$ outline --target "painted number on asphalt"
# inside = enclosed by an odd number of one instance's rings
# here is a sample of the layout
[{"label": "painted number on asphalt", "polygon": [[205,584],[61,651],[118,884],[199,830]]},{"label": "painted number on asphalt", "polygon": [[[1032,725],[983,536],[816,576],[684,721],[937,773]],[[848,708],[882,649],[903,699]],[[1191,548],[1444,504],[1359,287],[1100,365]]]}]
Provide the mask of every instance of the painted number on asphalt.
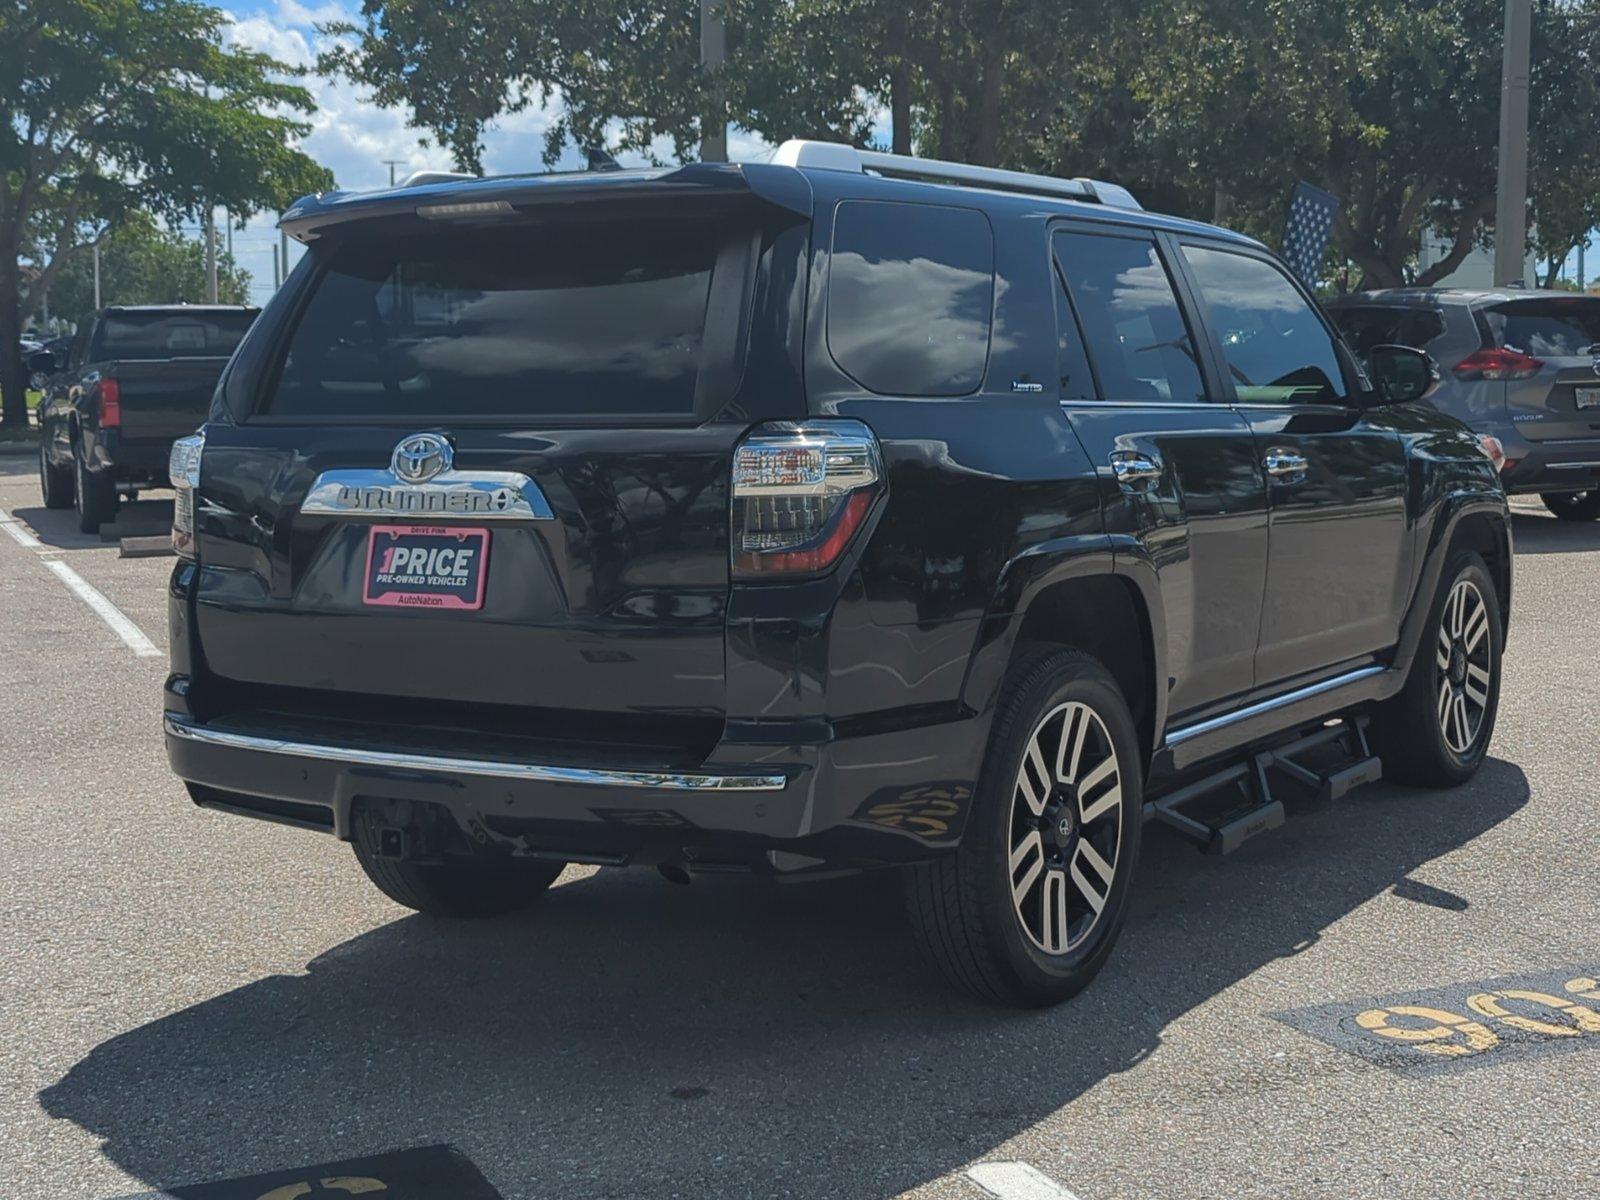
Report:
[{"label": "painted number on asphalt", "polygon": [[1297,1029],[1385,1066],[1411,1070],[1473,1065],[1581,1046],[1600,1045],[1600,981],[1594,972],[1571,968],[1530,976],[1508,977],[1395,996],[1311,1007],[1272,1015]]}]

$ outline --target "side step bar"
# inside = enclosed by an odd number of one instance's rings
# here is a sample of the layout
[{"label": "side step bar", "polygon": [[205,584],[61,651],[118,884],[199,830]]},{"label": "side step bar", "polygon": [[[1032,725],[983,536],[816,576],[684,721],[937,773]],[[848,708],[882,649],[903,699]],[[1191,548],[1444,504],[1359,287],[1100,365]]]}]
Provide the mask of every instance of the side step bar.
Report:
[{"label": "side step bar", "polygon": [[1300,788],[1304,799],[1320,808],[1342,797],[1355,788],[1382,779],[1381,761],[1372,754],[1366,737],[1367,717],[1358,716],[1327,725],[1286,744],[1269,748],[1146,803],[1143,816],[1170,826],[1211,854],[1229,854],[1252,838],[1285,824],[1285,804],[1272,793],[1272,772],[1279,772]]}]

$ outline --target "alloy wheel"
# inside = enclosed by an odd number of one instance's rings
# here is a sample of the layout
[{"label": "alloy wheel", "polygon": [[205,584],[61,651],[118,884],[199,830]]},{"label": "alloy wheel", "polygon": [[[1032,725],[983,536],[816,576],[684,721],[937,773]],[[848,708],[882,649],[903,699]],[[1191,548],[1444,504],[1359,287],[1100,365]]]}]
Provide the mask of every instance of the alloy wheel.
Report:
[{"label": "alloy wheel", "polygon": [[1123,789],[1115,748],[1105,723],[1089,705],[1071,701],[1052,710],[1038,723],[1028,740],[1015,783],[1008,829],[1010,880],[1013,908],[1025,933],[1034,946],[1050,955],[1063,955],[1081,947],[1095,929],[1109,900],[1121,857]]},{"label": "alloy wheel", "polygon": [[1491,655],[1490,622],[1487,604],[1477,585],[1469,579],[1459,579],[1450,591],[1441,618],[1436,655],[1438,677],[1436,717],[1446,744],[1456,755],[1466,755],[1474,744],[1484,724],[1490,700],[1493,664]]}]

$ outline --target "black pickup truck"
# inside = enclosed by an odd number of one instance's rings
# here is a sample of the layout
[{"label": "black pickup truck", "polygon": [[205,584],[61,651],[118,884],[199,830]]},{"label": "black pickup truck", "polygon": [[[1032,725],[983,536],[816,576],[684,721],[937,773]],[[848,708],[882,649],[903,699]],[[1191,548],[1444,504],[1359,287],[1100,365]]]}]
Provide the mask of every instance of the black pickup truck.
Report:
[{"label": "black pickup truck", "polygon": [[64,357],[47,349],[28,356],[29,371],[47,377],[39,407],[41,491],[48,508],[77,508],[81,530],[92,533],[115,515],[120,494],[145,486],[166,486],[168,459],[174,439],[193,431],[203,420],[221,370],[259,311],[245,306],[170,306],[106,307],[82,322]]}]

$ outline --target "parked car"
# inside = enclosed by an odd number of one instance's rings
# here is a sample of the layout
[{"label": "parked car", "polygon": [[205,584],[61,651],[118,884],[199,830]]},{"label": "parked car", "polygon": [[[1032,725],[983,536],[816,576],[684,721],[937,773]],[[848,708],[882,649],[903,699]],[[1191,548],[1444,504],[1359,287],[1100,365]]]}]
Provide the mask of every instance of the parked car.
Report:
[{"label": "parked car", "polygon": [[1356,350],[1379,343],[1398,343],[1426,350],[1444,366],[1443,381],[1428,403],[1499,441],[1504,453],[1503,479],[1509,493],[1537,493],[1551,513],[1562,520],[1587,521],[1600,517],[1600,297],[1556,291],[1396,289],[1352,294],[1328,304],[1335,321]]},{"label": "parked car", "polygon": [[82,322],[66,353],[42,348],[28,359],[29,371],[43,379],[38,415],[42,431],[39,468],[44,503],[51,508],[76,507],[81,530],[92,533],[114,517],[121,494],[146,486],[165,486],[172,443],[203,422],[216,384],[230,356],[259,311],[245,306],[171,306],[107,307]]},{"label": "parked car", "polygon": [[1431,359],[1408,347],[1373,346],[1362,369],[1308,293],[1264,247],[1234,232],[1146,213],[1120,188],[791,141],[769,163],[457,181],[300,200],[281,222],[308,253],[233,362],[202,431],[174,447],[178,510],[164,726],[170,762],[198,805],[338,836],[387,896],[426,913],[481,916],[527,906],[571,863],[656,865],[677,881],[708,871],[760,871],[793,878],[861,867],[902,866],[913,928],[950,979],[989,999],[1035,1005],[1068,997],[1100,969],[1122,924],[1147,819],[1222,852],[1284,821],[1284,799],[1329,800],[1382,773],[1427,787],[1462,784],[1481,764],[1495,721],[1512,566],[1506,497],[1489,454],[1461,422],[1417,403],[1437,381]]}]

